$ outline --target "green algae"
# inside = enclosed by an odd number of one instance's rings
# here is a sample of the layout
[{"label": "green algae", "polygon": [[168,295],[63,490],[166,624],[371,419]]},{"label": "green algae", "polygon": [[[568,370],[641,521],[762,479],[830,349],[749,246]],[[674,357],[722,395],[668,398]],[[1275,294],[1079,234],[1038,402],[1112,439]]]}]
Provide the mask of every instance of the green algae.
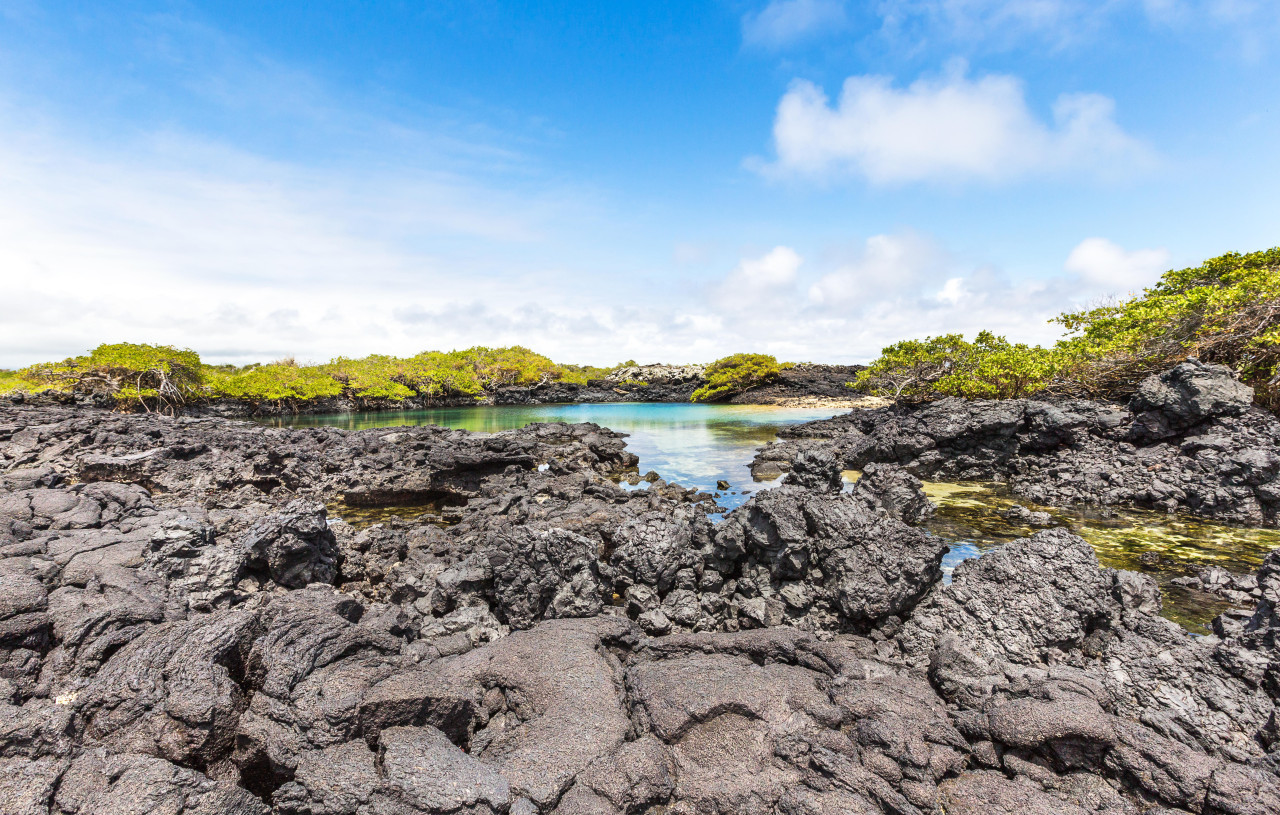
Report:
[{"label": "green algae", "polygon": [[393,526],[401,522],[415,525],[428,524],[444,527],[456,523],[460,519],[458,502],[428,501],[390,506],[358,506],[349,504],[339,498],[325,503],[330,518],[342,520],[354,529],[361,530],[380,524]]},{"label": "green algae", "polygon": [[1191,517],[1130,508],[1048,507],[1037,505],[1012,495],[1004,485],[981,482],[925,482],[925,492],[939,509],[927,525],[928,530],[953,543],[960,558],[978,555],[1004,543],[1035,533],[1035,528],[1003,518],[1003,512],[1016,505],[1050,514],[1054,526],[1065,526],[1092,545],[1102,565],[1150,574],[1160,585],[1164,601],[1163,616],[1202,634],[1208,621],[1232,606],[1219,597],[1170,584],[1175,577],[1194,574],[1212,564],[1236,572],[1254,571],[1269,551],[1280,546],[1280,530],[1231,526]]}]

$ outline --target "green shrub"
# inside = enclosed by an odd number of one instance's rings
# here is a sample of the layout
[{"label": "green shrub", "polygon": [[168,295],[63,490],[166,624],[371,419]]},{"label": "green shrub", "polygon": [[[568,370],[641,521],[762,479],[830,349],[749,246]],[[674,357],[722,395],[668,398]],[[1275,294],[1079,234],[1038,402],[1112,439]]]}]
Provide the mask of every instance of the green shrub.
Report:
[{"label": "green shrub", "polygon": [[1057,372],[1058,364],[1055,352],[1036,346],[1010,343],[1004,338],[983,330],[971,344],[961,334],[950,334],[918,340],[906,340],[883,349],[882,355],[858,375],[849,386],[868,394],[917,400],[946,396],[961,396],[971,398],[1019,398],[1043,389]]},{"label": "green shrub", "polygon": [[212,396],[240,399],[250,401],[289,402],[342,395],[343,385],[327,373],[314,367],[300,367],[293,365],[274,363],[265,365],[254,365],[237,372],[225,373],[216,369],[206,371]]},{"label": "green shrub", "polygon": [[618,370],[634,363],[623,363],[610,368],[564,364],[559,365],[559,381],[572,384],[585,385],[591,381],[603,379]]},{"label": "green shrub", "polygon": [[30,384],[21,377],[18,372],[10,370],[0,370],[0,395],[6,395],[15,391],[24,391],[29,390]]},{"label": "green shrub", "polygon": [[1280,248],[1246,254],[1231,253],[1209,260],[1197,267],[1167,272],[1158,283],[1133,300],[1062,314],[1055,321],[1068,329],[1068,337],[1057,345],[1065,366],[1060,389],[1092,395],[1127,396],[1144,377],[1188,357],[1232,366],[1257,393],[1259,402],[1274,407],[1279,400],[1275,381],[1280,370]]},{"label": "green shrub", "polygon": [[49,389],[71,392],[111,395],[122,407],[142,406],[146,409],[171,409],[203,396],[204,369],[196,352],[171,346],[125,343],[100,345],[87,355],[67,359],[60,362],[34,365],[19,372],[19,376],[37,390]]},{"label": "green shrub", "polygon": [[559,378],[559,367],[550,359],[521,346],[494,349],[478,346],[462,352],[487,390],[510,386],[523,386],[528,387],[546,384]]},{"label": "green shrub", "polygon": [[971,344],[958,334],[903,341],[889,347],[849,385],[861,391],[898,398],[926,399],[949,395],[1014,399],[1040,391],[1122,399],[1130,395],[1142,379],[1189,357],[1232,366],[1255,390],[1257,402],[1274,409],[1280,402],[1280,247],[1261,252],[1222,255],[1195,267],[1167,272],[1159,282],[1133,299],[1062,314],[1053,321],[1067,328],[1067,336],[1050,349],[1009,342],[984,331]]},{"label": "green shrub", "polygon": [[695,402],[706,402],[726,399],[749,389],[776,379],[786,364],[779,364],[775,357],[768,355],[739,353],[718,360],[706,368],[707,383],[693,392],[691,400]]}]

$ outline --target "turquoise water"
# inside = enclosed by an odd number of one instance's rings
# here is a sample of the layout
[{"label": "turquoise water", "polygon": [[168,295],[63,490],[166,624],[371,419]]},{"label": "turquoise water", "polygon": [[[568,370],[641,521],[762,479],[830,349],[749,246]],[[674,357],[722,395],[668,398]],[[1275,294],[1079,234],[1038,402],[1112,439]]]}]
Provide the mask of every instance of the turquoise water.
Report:
[{"label": "turquoise water", "polygon": [[607,403],[525,406],[485,406],[397,412],[372,412],[326,415],[307,415],[271,420],[269,424],[294,427],[333,426],[354,430],[381,427],[432,424],[451,428],[490,433],[519,428],[534,422],[593,422],[628,435],[626,448],[640,458],[639,473],[654,469],[665,481],[714,493],[717,481],[728,481],[731,489],[719,492],[718,503],[730,509],[743,503],[749,493],[769,484],[754,483],[748,468],[757,450],[775,439],[778,430],[784,426],[831,417],[842,412],[838,409],[787,408],[752,405],[710,405],[683,403]]}]

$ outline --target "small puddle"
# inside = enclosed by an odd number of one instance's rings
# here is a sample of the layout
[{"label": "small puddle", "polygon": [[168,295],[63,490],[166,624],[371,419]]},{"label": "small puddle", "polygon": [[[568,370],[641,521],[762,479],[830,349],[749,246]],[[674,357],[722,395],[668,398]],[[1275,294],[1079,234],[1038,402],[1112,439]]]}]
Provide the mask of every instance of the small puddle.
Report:
[{"label": "small puddle", "polygon": [[[1160,586],[1164,600],[1162,615],[1195,633],[1207,633],[1207,625],[1214,617],[1232,607],[1232,603],[1214,595],[1170,584],[1175,577],[1195,574],[1207,566],[1216,565],[1240,574],[1255,571],[1270,550],[1280,547],[1280,530],[1230,526],[1185,515],[1170,515],[1150,510],[1092,507],[1047,507],[1031,503],[1010,493],[1004,485],[984,482],[924,482],[925,493],[939,508],[925,528],[949,542],[953,548],[944,560],[944,580],[948,581],[956,564],[1039,530],[1004,518],[1001,513],[1016,505],[1050,514],[1055,526],[1065,526],[1092,545],[1102,565],[1150,574]],[[855,481],[859,473],[848,471],[845,480]]]},{"label": "small puddle", "polygon": [[417,524],[431,524],[439,526],[449,526],[458,522],[461,518],[462,505],[466,502],[438,500],[389,506],[354,506],[340,499],[336,499],[326,503],[329,518],[342,520],[358,531],[379,524],[388,524],[396,520]]}]

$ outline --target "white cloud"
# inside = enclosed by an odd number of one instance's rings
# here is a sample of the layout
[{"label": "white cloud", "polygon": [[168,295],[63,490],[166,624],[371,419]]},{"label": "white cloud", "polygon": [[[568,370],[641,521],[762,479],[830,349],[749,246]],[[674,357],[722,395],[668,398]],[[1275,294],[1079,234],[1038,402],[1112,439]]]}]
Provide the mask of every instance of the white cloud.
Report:
[{"label": "white cloud", "polygon": [[1170,260],[1170,253],[1163,249],[1148,249],[1129,251],[1106,239],[1094,237],[1084,240],[1073,249],[1066,261],[1064,266],[1067,271],[1078,275],[1088,284],[1095,288],[1118,294],[1134,293],[1153,284],[1168,267]]},{"label": "white cloud", "polygon": [[928,290],[947,278],[951,271],[951,261],[930,239],[915,233],[905,233],[897,235],[878,235],[867,239],[864,247],[851,258],[812,284],[808,291],[808,299],[813,306],[829,311],[847,311],[850,307],[864,308],[869,304],[906,295],[914,296]]},{"label": "white cloud", "polygon": [[784,246],[778,246],[758,258],[744,258],[724,279],[713,296],[718,307],[741,311],[768,309],[776,305],[777,297],[792,288],[804,259],[794,249]]},{"label": "white cloud", "polygon": [[760,168],[769,174],[815,178],[852,174],[878,184],[941,180],[999,182],[1037,175],[1085,172],[1102,178],[1117,175],[1150,162],[1150,152],[1141,142],[1125,133],[1114,120],[1114,102],[1097,94],[1063,94],[1053,106],[1053,124],[1042,121],[1028,107],[1021,81],[1011,76],[993,74],[970,80],[958,63],[939,78],[921,78],[903,90],[894,87],[889,77],[855,76],[847,79],[834,107],[820,88],[804,80],[794,82],[778,105],[773,131],[777,160]]},{"label": "white cloud", "polygon": [[746,14],[742,19],[743,40],[746,45],[767,48],[779,48],[817,35],[830,33],[844,28],[848,24],[844,0],[773,0],[759,12]]}]

